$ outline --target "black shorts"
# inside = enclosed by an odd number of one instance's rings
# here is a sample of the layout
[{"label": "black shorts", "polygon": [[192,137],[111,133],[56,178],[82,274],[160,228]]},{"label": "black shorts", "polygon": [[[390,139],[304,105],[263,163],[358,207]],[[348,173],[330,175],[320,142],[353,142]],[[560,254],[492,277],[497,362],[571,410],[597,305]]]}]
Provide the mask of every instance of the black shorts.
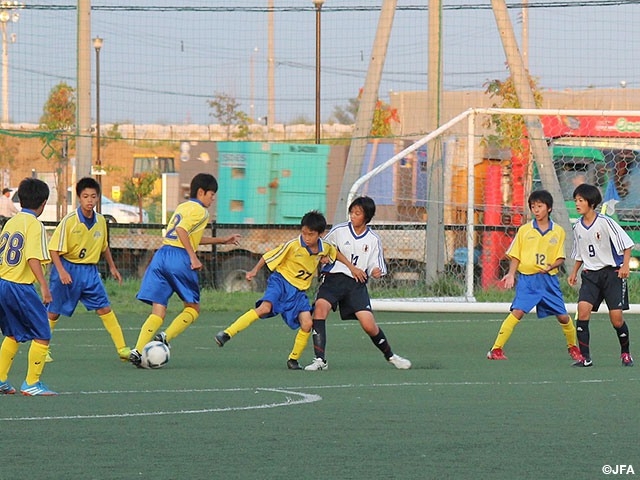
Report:
[{"label": "black shorts", "polygon": [[356,319],[356,313],[364,310],[371,311],[370,299],[367,288],[366,283],[360,283],[347,275],[340,273],[333,274],[329,273],[322,276],[320,286],[316,295],[316,299],[323,299],[330,303],[334,312],[339,306],[340,315],[342,320]]},{"label": "black shorts", "polygon": [[592,311],[597,311],[603,300],[605,301],[609,310],[629,310],[629,305],[627,280],[618,277],[618,269],[613,267],[606,267],[599,270],[583,270],[581,274],[582,283],[580,288],[578,301],[584,301],[593,305]]}]

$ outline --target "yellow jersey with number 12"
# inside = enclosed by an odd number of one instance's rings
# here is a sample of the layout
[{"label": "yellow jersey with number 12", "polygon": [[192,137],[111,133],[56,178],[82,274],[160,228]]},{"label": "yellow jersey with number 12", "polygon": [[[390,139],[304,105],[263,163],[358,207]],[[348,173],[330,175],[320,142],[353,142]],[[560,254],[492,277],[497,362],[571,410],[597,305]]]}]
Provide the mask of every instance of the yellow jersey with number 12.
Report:
[{"label": "yellow jersey with number 12", "polygon": [[[543,233],[539,228],[535,219],[521,226],[518,230],[516,236],[506,253],[509,257],[519,259],[518,272],[527,275],[542,273],[541,269],[552,264],[559,258],[566,258],[564,246],[565,238],[565,232],[562,227],[550,221],[550,226],[548,230]],[[549,273],[553,275],[557,273],[557,269],[553,269]]]}]

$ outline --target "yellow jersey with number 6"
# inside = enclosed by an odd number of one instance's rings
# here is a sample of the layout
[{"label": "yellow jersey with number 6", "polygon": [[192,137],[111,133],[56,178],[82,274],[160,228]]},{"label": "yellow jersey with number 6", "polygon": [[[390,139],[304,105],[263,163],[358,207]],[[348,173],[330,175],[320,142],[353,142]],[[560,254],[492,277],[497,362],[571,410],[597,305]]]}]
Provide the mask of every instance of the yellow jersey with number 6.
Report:
[{"label": "yellow jersey with number 6", "polygon": [[49,249],[57,252],[67,260],[75,264],[85,264],[94,265],[98,263],[102,253],[108,248],[107,235],[107,225],[104,216],[94,211],[95,220],[90,228],[81,217],[81,213],[77,209],[65,216],[58,225],[54,231],[49,242]]}]

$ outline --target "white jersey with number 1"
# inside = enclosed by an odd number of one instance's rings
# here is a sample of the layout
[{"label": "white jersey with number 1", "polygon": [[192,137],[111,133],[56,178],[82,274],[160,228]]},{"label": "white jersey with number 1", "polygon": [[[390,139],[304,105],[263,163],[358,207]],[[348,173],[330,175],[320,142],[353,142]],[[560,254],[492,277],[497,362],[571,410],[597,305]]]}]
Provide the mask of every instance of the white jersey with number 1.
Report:
[{"label": "white jersey with number 1", "polygon": [[[383,252],[382,243],[379,236],[367,226],[366,230],[360,235],[356,234],[350,222],[344,222],[334,226],[324,238],[324,240],[336,246],[341,253],[355,266],[363,270],[370,276],[374,268],[379,268],[382,275],[386,275],[387,271]],[[341,273],[353,277],[347,266],[338,261],[333,264],[328,264],[323,267],[323,272],[336,273]]]}]

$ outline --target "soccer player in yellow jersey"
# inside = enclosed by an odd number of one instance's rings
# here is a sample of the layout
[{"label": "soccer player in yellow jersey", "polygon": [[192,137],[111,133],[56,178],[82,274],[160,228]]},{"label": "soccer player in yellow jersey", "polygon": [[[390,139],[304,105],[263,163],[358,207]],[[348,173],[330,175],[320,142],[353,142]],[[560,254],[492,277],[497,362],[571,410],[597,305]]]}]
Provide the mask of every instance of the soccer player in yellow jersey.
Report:
[{"label": "soccer player in yellow jersey", "polygon": [[[122,279],[109,250],[107,224],[104,216],[94,211],[101,195],[101,189],[99,184],[94,178],[86,177],[78,181],[75,188],[79,206],[63,218],[54,231],[49,242],[49,249],[54,267],[50,275],[50,288],[53,298],[47,309],[50,327],[53,331],[61,314],[70,317],[80,301],[88,311],[95,311],[102,321],[105,328],[110,335],[118,355],[124,361],[128,361],[130,350],[126,345],[122,330],[117,318],[113,311],[97,266],[101,256],[105,258],[112,276],[121,284]],[[52,360],[49,354],[47,361]]]},{"label": "soccer player in yellow jersey", "polygon": [[[50,303],[53,297],[46,282],[42,265],[50,262],[44,226],[37,218],[42,213],[49,195],[49,189],[45,182],[32,178],[26,178],[20,184],[18,190],[22,211],[7,221],[0,235],[0,329],[5,337],[0,346],[0,394],[13,394],[17,391],[7,380],[14,359],[18,352],[20,343],[31,341],[27,358],[28,364],[26,376],[20,390],[23,395],[32,396],[40,395],[45,396],[57,395],[40,380],[45,364],[51,333],[44,304]],[[38,295],[34,286],[36,281],[40,284],[41,299]]]},{"label": "soccer player in yellow jersey", "polygon": [[324,232],[327,225],[325,217],[319,211],[312,211],[305,214],[301,221],[301,235],[265,253],[253,269],[246,274],[247,281],[251,281],[265,264],[272,272],[268,279],[266,290],[262,298],[256,302],[256,308],[249,310],[228,327],[215,335],[215,341],[221,347],[239,332],[245,329],[260,318],[272,317],[280,314],[285,322],[291,329],[298,330],[292,350],[287,361],[287,368],[294,370],[302,370],[298,361],[308,341],[312,326],[311,307],[306,292],[311,285],[314,276],[321,261],[335,262],[337,258],[347,265],[355,278],[363,282],[367,274],[350,263],[334,246],[323,241],[320,237]]},{"label": "soccer player in yellow jersey", "polygon": [[[152,311],[142,326],[134,349],[130,353],[129,361],[137,367],[141,366],[141,350],[152,339],[161,341],[169,347],[169,342],[187,329],[199,317],[200,290],[197,272],[202,269],[202,264],[195,253],[199,244],[237,244],[241,235],[235,234],[226,238],[204,237],[204,231],[209,221],[209,213],[207,209],[211,206],[218,187],[217,181],[213,175],[201,173],[193,177],[190,186],[190,199],[178,205],[169,222],[161,247],[154,255],[145,273],[136,298],[152,306]],[[169,299],[175,292],[183,302],[184,308],[176,317],[165,331],[155,334],[163,324]]]},{"label": "soccer player in yellow jersey", "polygon": [[553,197],[547,190],[538,190],[531,193],[528,200],[529,207],[534,217],[532,221],[520,227],[507,253],[511,260],[509,271],[501,280],[506,288],[513,288],[515,281],[515,275],[518,271],[515,295],[511,308],[511,312],[503,322],[492,349],[487,353],[487,358],[493,360],[507,360],[503,348],[516,326],[526,313],[536,307],[538,319],[552,315],[556,316],[564,334],[570,356],[576,361],[582,359],[576,338],[576,329],[567,311],[557,275],[558,269],[564,262],[565,258],[564,244],[565,232],[560,226],[551,221],[549,217],[553,207]]}]

